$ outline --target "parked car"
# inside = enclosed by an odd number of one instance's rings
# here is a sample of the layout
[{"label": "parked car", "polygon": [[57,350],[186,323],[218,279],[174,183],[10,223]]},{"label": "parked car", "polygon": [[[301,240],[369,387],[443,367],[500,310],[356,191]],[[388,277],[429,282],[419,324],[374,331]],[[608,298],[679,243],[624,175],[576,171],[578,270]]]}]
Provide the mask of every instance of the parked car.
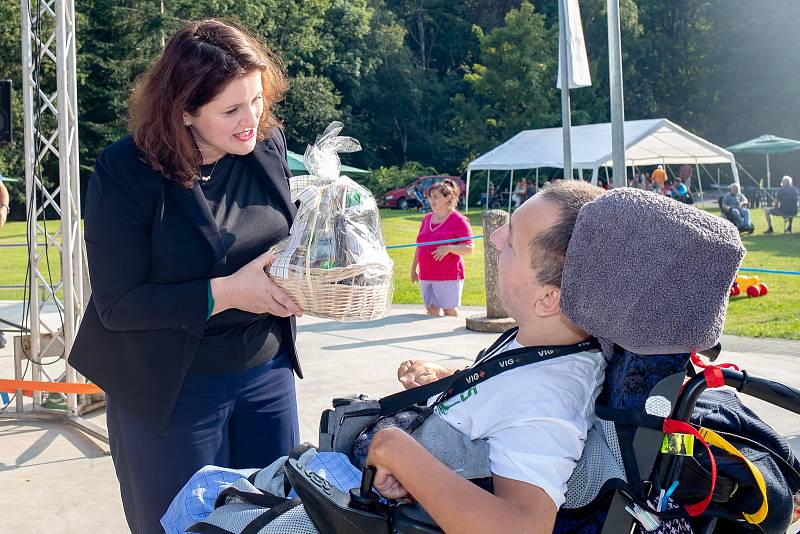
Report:
[{"label": "parked car", "polygon": [[460,191],[459,206],[464,204],[466,186],[464,182],[460,177],[454,176],[421,176],[404,186],[393,189],[385,193],[379,200],[379,207],[383,208],[406,209],[418,207],[419,203],[413,192],[413,188],[418,187],[422,192],[426,197],[432,185],[448,178],[452,179],[458,186]]}]

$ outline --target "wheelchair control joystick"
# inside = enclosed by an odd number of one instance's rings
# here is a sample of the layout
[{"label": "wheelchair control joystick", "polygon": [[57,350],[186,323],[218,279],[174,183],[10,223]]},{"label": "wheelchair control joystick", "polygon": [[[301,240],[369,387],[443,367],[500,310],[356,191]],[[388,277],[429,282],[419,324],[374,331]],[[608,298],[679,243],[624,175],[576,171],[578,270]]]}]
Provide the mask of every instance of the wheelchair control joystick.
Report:
[{"label": "wheelchair control joystick", "polygon": [[350,505],[355,508],[367,511],[372,511],[376,509],[379,499],[377,495],[372,491],[372,487],[376,473],[376,469],[371,466],[365,466],[362,472],[362,476],[360,488],[354,488],[350,489]]}]

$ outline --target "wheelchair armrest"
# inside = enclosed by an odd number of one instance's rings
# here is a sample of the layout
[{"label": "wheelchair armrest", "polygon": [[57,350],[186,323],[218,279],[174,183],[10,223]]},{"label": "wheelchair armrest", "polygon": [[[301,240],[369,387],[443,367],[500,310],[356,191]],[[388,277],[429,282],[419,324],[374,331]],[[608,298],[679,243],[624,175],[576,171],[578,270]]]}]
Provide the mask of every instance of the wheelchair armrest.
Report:
[{"label": "wheelchair armrest", "polygon": [[402,504],[392,509],[392,531],[404,534],[442,534],[442,530],[437,526],[435,522],[421,506],[417,504]]}]

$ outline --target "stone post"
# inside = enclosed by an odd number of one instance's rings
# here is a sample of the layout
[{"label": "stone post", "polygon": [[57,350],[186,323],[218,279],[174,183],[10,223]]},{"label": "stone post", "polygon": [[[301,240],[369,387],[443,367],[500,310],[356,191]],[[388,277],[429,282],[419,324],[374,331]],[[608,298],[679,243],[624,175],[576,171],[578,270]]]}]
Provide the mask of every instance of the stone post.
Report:
[{"label": "stone post", "polygon": [[503,332],[510,328],[516,326],[516,322],[510,318],[495,293],[498,275],[498,260],[499,252],[490,239],[491,234],[509,221],[509,213],[503,210],[489,210],[484,212],[483,219],[484,251],[485,288],[487,316],[479,317],[468,317],[466,321],[466,327],[471,330],[482,332]]}]

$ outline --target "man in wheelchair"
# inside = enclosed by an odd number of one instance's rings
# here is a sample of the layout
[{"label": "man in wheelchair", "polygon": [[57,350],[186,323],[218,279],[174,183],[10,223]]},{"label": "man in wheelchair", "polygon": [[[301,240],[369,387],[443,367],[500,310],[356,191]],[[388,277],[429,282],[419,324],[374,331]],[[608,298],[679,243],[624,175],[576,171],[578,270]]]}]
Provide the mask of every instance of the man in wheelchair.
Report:
[{"label": "man in wheelchair", "polygon": [[[188,531],[238,534],[395,532],[399,534],[438,532],[629,532],[636,522],[658,532],[714,532],[718,516],[724,518],[718,532],[742,531],[751,527],[770,533],[784,531],[791,517],[791,496],[800,489],[799,463],[777,435],[760,433],[756,442],[734,436],[745,428],[721,425],[734,434],[716,433],[703,426],[727,413],[738,424],[743,410],[724,396],[697,401],[704,388],[727,384],[800,414],[800,392],[786,386],[715,366],[685,382],[690,352],[714,347],[722,331],[729,289],[744,253],[737,231],[716,217],[651,193],[626,188],[608,193],[579,181],[563,181],[544,189],[516,210],[509,223],[491,237],[500,250],[498,295],[520,329],[505,333],[466,370],[454,371],[429,363],[408,360],[398,368],[398,378],[407,390],[377,401],[334,402],[335,410],[323,413],[318,451],[338,451],[364,470],[361,486],[338,492],[307,459],[318,453],[304,448],[223,491],[211,516]],[[661,441],[674,432],[697,437],[694,456],[670,456]],[[657,273],[677,273],[686,285],[660,284]],[[655,321],[669,305],[675,313],[670,321]],[[302,500],[285,500],[291,483]],[[379,504],[372,487],[385,497],[402,500]],[[755,449],[752,462],[735,451]],[[490,477],[489,485],[471,479]],[[409,497],[424,509],[404,502]]]},{"label": "man in wheelchair", "polygon": [[[374,486],[384,497],[399,498],[411,494],[446,532],[552,532],[557,510],[564,502],[566,484],[580,455],[593,415],[594,403],[603,382],[604,358],[598,348],[577,348],[590,336],[567,319],[560,311],[561,277],[570,236],[581,207],[605,192],[582,181],[559,181],[542,190],[514,212],[509,223],[490,236],[499,254],[497,294],[510,316],[517,320],[520,330],[485,358],[520,347],[537,347],[543,351],[572,346],[571,354],[507,371],[468,390],[465,394],[440,402],[432,417],[440,417],[473,440],[487,439],[494,493],[485,492],[440,462],[404,430],[392,426],[374,434],[366,463],[377,468]],[[427,362],[403,362],[397,375],[407,389],[452,375],[452,371]]]}]

